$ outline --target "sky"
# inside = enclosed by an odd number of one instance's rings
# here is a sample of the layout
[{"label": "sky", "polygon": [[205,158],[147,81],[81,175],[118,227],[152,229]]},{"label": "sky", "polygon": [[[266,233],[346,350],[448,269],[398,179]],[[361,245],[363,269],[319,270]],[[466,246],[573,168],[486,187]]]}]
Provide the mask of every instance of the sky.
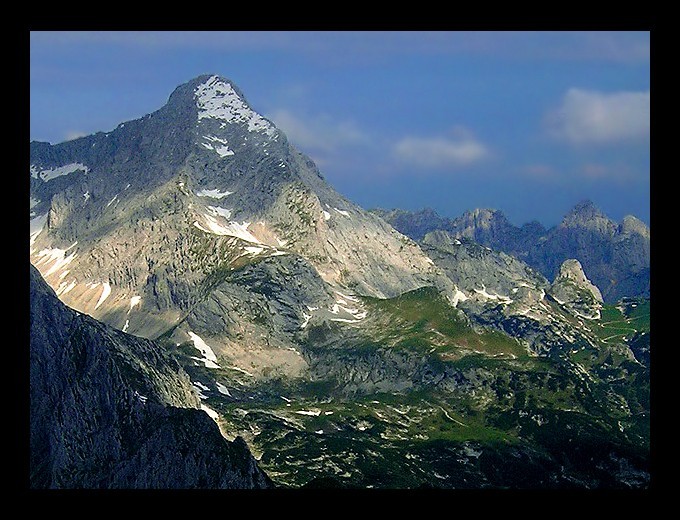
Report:
[{"label": "sky", "polygon": [[391,31],[257,32],[127,32],[38,32],[30,33],[30,139],[55,143],[100,131],[110,131],[120,123],[146,115],[162,107],[175,87],[201,74],[217,74],[231,80],[244,94],[253,109],[274,122],[297,148],[312,158],[328,182],[346,197],[366,208],[434,209],[443,216],[454,217],[474,208],[500,209],[516,226],[535,219],[547,226],[556,225],[577,202],[588,198],[617,222],[630,213],[650,224],[650,32],[395,32]]}]

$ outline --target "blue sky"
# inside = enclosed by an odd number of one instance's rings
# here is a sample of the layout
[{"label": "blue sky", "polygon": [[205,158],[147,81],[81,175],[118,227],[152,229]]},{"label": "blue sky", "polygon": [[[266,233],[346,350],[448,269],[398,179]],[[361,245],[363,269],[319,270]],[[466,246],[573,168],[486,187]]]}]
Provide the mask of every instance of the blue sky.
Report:
[{"label": "blue sky", "polygon": [[55,143],[98,131],[108,131],[123,122],[160,109],[176,86],[206,72],[230,78],[244,93],[252,108],[275,122],[296,146],[315,160],[327,180],[344,195],[364,207],[418,209],[430,207],[451,218],[476,207],[500,208],[515,225],[535,219],[552,226],[577,202],[588,197],[615,221],[630,213],[649,223],[650,201],[650,36],[645,32],[229,32],[32,32],[30,40],[30,139]]}]

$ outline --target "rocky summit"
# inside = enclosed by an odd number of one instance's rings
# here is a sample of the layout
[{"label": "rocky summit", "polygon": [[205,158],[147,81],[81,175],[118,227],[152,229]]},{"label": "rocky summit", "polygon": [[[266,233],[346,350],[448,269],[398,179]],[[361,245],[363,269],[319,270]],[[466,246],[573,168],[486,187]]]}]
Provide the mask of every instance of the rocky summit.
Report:
[{"label": "rocky summit", "polygon": [[[39,486],[238,487],[275,485],[295,487],[590,488],[640,488],[649,483],[649,299],[635,297],[613,306],[586,261],[577,255],[562,258],[550,277],[530,262],[533,249],[520,255],[481,242],[481,235],[511,248],[534,234],[563,236],[577,244],[618,244],[625,266],[635,262],[643,279],[647,256],[638,250],[650,241],[643,223],[631,218],[613,228],[591,208],[581,208],[555,232],[532,224],[517,230],[498,212],[476,211],[461,221],[462,229],[428,229],[446,222],[429,214],[415,221],[411,238],[390,226],[391,214],[365,211],[333,190],[310,159],[296,149],[273,123],[255,111],[232,80],[206,74],[177,87],[160,110],[111,130],[54,145],[31,142],[30,185],[30,261],[52,289],[31,294],[35,333],[31,347],[59,358],[53,363],[36,362],[31,390],[51,399],[31,414]],[[43,312],[41,295],[50,291],[73,310]],[[168,445],[192,454],[185,472]],[[54,445],[54,432],[67,432],[68,446]],[[45,410],[56,405],[64,412],[50,417]],[[401,224],[408,224],[408,213],[395,212]],[[220,466],[226,457],[241,470]],[[145,427],[152,416],[161,431]],[[592,235],[584,242],[579,238],[586,227]],[[542,254],[559,257],[551,245]],[[156,471],[141,464],[151,460]]]},{"label": "rocky summit", "polygon": [[[284,322],[283,329],[297,329],[316,315],[335,315],[337,319],[359,320],[360,311],[347,304],[337,308],[337,291],[387,298],[429,284],[451,292],[455,289],[413,241],[395,231],[381,219],[348,201],[325,183],[314,163],[294,148],[278,128],[251,109],[241,91],[228,80],[215,76],[202,76],[177,88],[163,108],[138,120],[120,124],[115,130],[55,145],[31,142],[31,260],[65,303],[119,329],[151,339],[171,331],[177,343],[206,335],[232,352],[234,364],[249,371],[265,350],[281,371],[297,372],[304,363],[288,340],[256,319],[258,315],[277,314]],[[254,281],[243,281],[248,272],[255,276],[266,265],[268,281],[286,285],[287,298],[277,299],[276,310],[263,300]],[[231,295],[235,283],[243,294],[236,298]],[[287,282],[294,270],[294,284]]]},{"label": "rocky summit", "polygon": [[560,305],[567,306],[572,313],[588,319],[600,318],[600,311],[603,301],[602,296],[598,288],[587,279],[580,263],[574,259],[567,259],[562,265],[558,275],[549,290],[550,296],[557,301]]}]

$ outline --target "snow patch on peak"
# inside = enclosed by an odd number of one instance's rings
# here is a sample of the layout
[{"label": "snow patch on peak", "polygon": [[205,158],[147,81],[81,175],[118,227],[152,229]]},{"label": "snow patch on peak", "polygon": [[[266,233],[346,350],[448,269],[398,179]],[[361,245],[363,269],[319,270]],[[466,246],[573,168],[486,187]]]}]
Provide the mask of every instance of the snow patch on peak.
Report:
[{"label": "snow patch on peak", "polygon": [[301,415],[314,416],[318,416],[322,413],[321,412],[320,410],[298,410],[293,413],[295,413]]},{"label": "snow patch on peak", "polygon": [[195,381],[197,382],[192,381],[192,385],[193,385],[199,388],[200,390],[209,391],[209,390],[210,389],[199,381]]},{"label": "snow patch on peak", "polygon": [[360,301],[359,299],[353,296],[350,296],[345,294],[341,292],[336,290],[335,292],[340,296],[345,299],[356,303]]},{"label": "snow patch on peak", "polygon": [[135,396],[139,399],[142,404],[145,404],[148,399],[148,397],[141,394],[135,390],[134,393]]},{"label": "snow patch on peak", "polygon": [[255,255],[261,254],[264,250],[264,248],[263,247],[255,246],[248,246],[244,247],[244,249],[248,254]]},{"label": "snow patch on peak", "polygon": [[[35,262],[36,266],[43,264],[48,265],[53,262],[52,266],[43,276],[48,276],[62,269],[72,261],[78,255],[75,252],[70,255],[66,256],[66,252],[75,246],[78,243],[76,242],[66,249],[52,248],[47,248],[38,252],[39,260]],[[31,234],[31,245],[32,245],[39,231]]]},{"label": "snow patch on peak", "polygon": [[[340,296],[357,303],[357,308],[347,307],[348,303],[342,298],[336,300],[334,304],[329,310],[329,312],[338,316],[334,318],[329,318],[334,322],[357,323],[364,319],[367,315],[367,311],[363,309],[358,299],[344,294],[336,290],[335,292]],[[341,313],[345,314],[348,317],[339,317]]]},{"label": "snow patch on peak", "polygon": [[206,396],[201,392],[204,390],[208,391],[209,389],[203,385],[199,382],[194,382],[192,381],[191,383],[194,390],[200,399],[206,399]]},{"label": "snow patch on peak", "polygon": [[313,315],[307,315],[304,311],[302,312],[304,319],[304,320],[300,326],[301,329],[304,329],[307,325],[312,316]]},{"label": "snow patch on peak", "polygon": [[134,307],[140,304],[141,300],[141,296],[132,296],[130,300],[130,308],[128,312],[128,313],[131,312]]},{"label": "snow patch on peak", "polygon": [[481,296],[486,299],[493,300],[497,300],[503,304],[508,304],[514,301],[509,297],[497,294],[491,294],[486,291],[486,287],[482,284],[482,290],[474,289],[475,292]]},{"label": "snow patch on peak", "polygon": [[208,210],[215,216],[221,216],[228,219],[231,217],[231,210],[229,209],[216,206],[208,206]]},{"label": "snow patch on peak", "polygon": [[227,387],[216,381],[216,386],[219,392],[224,395],[231,397],[231,395]]},{"label": "snow patch on peak", "polygon": [[68,293],[69,292],[77,285],[75,281],[73,281],[69,284],[66,282],[62,282],[56,292],[57,296],[62,296]]},{"label": "snow patch on peak", "polygon": [[458,302],[463,301],[469,299],[467,295],[456,287],[455,293],[454,294],[452,303],[453,307],[457,306]]},{"label": "snow patch on peak", "polygon": [[200,408],[204,411],[216,422],[217,422],[219,418],[219,414],[215,411],[206,405],[201,403]]},{"label": "snow patch on peak", "polygon": [[203,83],[196,87],[194,93],[198,109],[198,120],[209,118],[221,120],[227,123],[238,123],[247,124],[249,132],[263,132],[270,136],[275,135],[276,129],[271,123],[251,109],[248,105],[238,94],[231,84],[216,76],[212,76]]}]

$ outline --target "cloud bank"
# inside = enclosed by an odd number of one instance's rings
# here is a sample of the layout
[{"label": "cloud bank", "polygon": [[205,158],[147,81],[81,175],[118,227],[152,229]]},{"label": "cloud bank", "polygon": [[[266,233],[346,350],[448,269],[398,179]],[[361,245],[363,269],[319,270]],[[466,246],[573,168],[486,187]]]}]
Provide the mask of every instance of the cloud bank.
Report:
[{"label": "cloud bank", "polygon": [[323,152],[327,153],[336,151],[342,147],[359,145],[368,141],[368,137],[357,125],[350,121],[338,121],[326,115],[306,116],[302,117],[286,109],[278,109],[267,115],[279,129],[284,131],[289,140],[301,149],[311,152]]},{"label": "cloud bank", "polygon": [[393,145],[393,156],[401,162],[422,168],[433,169],[466,166],[484,159],[490,155],[489,148],[467,132],[459,131],[457,136],[451,137],[404,137]]},{"label": "cloud bank", "polygon": [[650,134],[650,92],[626,92],[604,93],[573,88],[567,91],[559,108],[548,115],[547,121],[550,133],[556,138],[576,145],[589,144],[604,144],[623,141],[646,139]]},{"label": "cloud bank", "polygon": [[511,57],[515,59],[543,59],[572,61],[641,62],[649,61],[650,51],[649,32],[589,31],[410,31],[31,31],[31,43],[54,46],[111,44],[142,49],[173,49],[187,48],[203,50],[241,51],[256,50],[285,50],[308,54],[338,55],[332,50],[340,46],[345,53],[354,53],[353,60],[367,54],[374,56],[401,56],[405,54],[446,55],[466,54]]}]

